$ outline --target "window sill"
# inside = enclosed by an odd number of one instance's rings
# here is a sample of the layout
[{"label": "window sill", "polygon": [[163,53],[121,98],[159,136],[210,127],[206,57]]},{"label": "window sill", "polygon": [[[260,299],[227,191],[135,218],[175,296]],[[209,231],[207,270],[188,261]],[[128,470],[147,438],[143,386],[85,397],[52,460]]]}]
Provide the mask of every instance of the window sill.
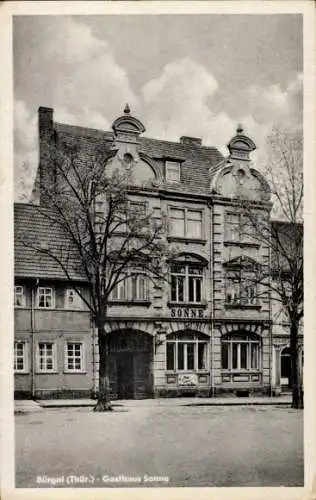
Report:
[{"label": "window sill", "polygon": [[42,371],[36,370],[36,375],[41,375],[54,374],[58,374],[58,370],[44,370]]},{"label": "window sill", "polygon": [[122,305],[130,307],[135,306],[141,306],[148,307],[151,305],[151,301],[149,300],[109,300],[108,304],[109,306],[118,305]]},{"label": "window sill", "polygon": [[193,243],[205,245],[207,241],[206,239],[198,238],[181,237],[173,236],[168,236],[167,239],[168,242],[178,242],[187,243],[185,244]]},{"label": "window sill", "polygon": [[64,370],[63,373],[66,374],[81,374],[85,375],[88,373],[84,370]]},{"label": "window sill", "polygon": [[251,247],[254,248],[258,249],[260,246],[260,244],[259,243],[249,242],[242,242],[234,241],[226,240],[228,241],[224,241],[224,246],[237,246],[241,248]]},{"label": "window sill", "polygon": [[14,375],[29,375],[30,373],[29,371],[23,370],[14,370]]},{"label": "window sill", "polygon": [[188,374],[192,375],[193,374],[202,375],[206,375],[210,373],[211,372],[207,369],[202,369],[200,370],[166,370],[166,375],[171,375],[184,374]]},{"label": "window sill", "polygon": [[237,375],[250,374],[257,374],[262,372],[262,370],[258,368],[259,369],[254,368],[248,369],[223,369],[222,367],[221,372],[223,374],[233,374]]},{"label": "window sill", "polygon": [[182,302],[178,302],[168,301],[168,307],[172,308],[175,307],[182,308],[180,307],[187,308],[202,308],[206,309],[208,305],[206,301],[200,303]]},{"label": "window sill", "polygon": [[225,309],[236,309],[247,310],[245,309],[252,310],[250,309],[256,310],[260,310],[261,308],[261,304],[231,304],[225,303],[224,305]]}]

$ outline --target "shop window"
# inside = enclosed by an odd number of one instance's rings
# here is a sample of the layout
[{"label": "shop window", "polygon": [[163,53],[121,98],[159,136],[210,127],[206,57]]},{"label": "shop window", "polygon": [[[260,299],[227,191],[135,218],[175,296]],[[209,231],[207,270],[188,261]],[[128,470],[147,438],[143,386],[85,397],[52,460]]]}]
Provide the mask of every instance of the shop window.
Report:
[{"label": "shop window", "polygon": [[167,352],[167,370],[178,371],[203,371],[208,369],[208,338],[201,334],[176,334],[168,337],[166,346]]},{"label": "shop window", "polygon": [[52,372],[56,372],[56,363],[55,344],[50,342],[40,342],[37,346],[37,366],[38,372],[45,372],[43,373]]},{"label": "shop window", "polygon": [[180,163],[176,161],[166,161],[165,168],[165,172],[166,180],[167,182],[178,183],[180,182]]},{"label": "shop window", "polygon": [[196,264],[171,264],[171,302],[180,303],[189,303],[200,304],[203,299],[203,269],[202,265]]},{"label": "shop window", "polygon": [[17,372],[27,372],[28,369],[27,364],[27,342],[17,341],[15,342],[14,343],[14,371]]},{"label": "shop window", "polygon": [[192,239],[201,239],[203,236],[203,211],[183,208],[169,208],[169,213],[170,225],[169,229],[171,237],[187,238]]},{"label": "shop window", "polygon": [[19,285],[15,285],[17,286],[14,286],[14,307],[25,307],[25,295],[24,286]]},{"label": "shop window", "polygon": [[82,372],[84,369],[84,354],[83,343],[79,342],[66,342],[65,365],[65,370],[69,372]]},{"label": "shop window", "polygon": [[260,369],[260,338],[245,335],[241,336],[227,336],[222,338],[221,351],[222,349],[222,370],[241,371],[248,371]]},{"label": "shop window", "polygon": [[53,288],[49,287],[38,287],[37,294],[37,303],[39,308],[53,308],[54,306],[54,300],[55,300]]},{"label": "shop window", "polygon": [[82,310],[83,308],[83,301],[82,299],[75,289],[71,288],[67,288],[66,290],[65,299],[65,308],[68,309]]},{"label": "shop window", "polygon": [[111,300],[136,302],[139,301],[148,301],[148,277],[144,274],[132,274],[132,275],[121,281],[117,284],[111,293]]}]

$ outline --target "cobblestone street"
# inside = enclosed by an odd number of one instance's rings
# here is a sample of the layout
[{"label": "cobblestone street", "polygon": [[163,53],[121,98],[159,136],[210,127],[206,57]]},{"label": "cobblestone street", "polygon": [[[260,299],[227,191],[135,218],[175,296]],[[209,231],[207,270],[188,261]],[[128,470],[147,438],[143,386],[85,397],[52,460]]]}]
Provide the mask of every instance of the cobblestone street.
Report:
[{"label": "cobblestone street", "polygon": [[181,406],[177,405],[163,406],[135,406],[129,407],[117,407],[113,413],[93,413],[90,408],[44,409],[40,412],[16,416],[16,487],[84,486],[89,487],[138,486],[303,486],[303,412],[284,407],[268,406]]}]

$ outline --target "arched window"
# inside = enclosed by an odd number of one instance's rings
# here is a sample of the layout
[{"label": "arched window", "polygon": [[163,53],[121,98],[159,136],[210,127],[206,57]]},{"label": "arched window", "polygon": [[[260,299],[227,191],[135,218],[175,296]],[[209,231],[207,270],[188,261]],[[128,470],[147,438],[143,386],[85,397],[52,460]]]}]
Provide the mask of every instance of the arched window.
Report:
[{"label": "arched window", "polygon": [[222,337],[222,370],[243,371],[260,370],[260,360],[261,344],[260,337],[256,335],[240,334],[233,335],[226,335]]},{"label": "arched window", "polygon": [[208,349],[209,339],[205,334],[187,332],[183,332],[167,336],[167,370],[180,371],[191,371],[195,372],[200,371],[204,371],[208,369]]}]

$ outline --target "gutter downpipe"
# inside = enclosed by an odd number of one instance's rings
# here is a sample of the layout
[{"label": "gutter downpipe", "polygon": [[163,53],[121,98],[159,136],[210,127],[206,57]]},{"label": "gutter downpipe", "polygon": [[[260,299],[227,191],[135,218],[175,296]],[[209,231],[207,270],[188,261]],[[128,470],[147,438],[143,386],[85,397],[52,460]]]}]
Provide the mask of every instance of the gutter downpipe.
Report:
[{"label": "gutter downpipe", "polygon": [[[270,392],[269,396],[271,397],[273,396],[272,379],[272,373],[273,365],[272,367],[273,355],[273,350],[272,327],[273,329],[272,320],[272,313],[271,288],[270,283],[272,278],[271,275],[271,261],[272,263],[271,254],[271,231],[269,231],[270,236],[269,239],[269,284],[268,288],[269,308],[269,342],[270,346],[269,353],[269,392]],[[271,225],[271,209],[269,212],[269,225]]]},{"label": "gutter downpipe", "polygon": [[214,228],[213,205],[211,200],[209,203],[210,214],[211,226],[210,236],[211,234],[210,243],[210,264],[211,270],[210,268],[211,286],[210,288],[211,292],[211,351],[211,397],[215,396],[214,370],[214,294],[214,247],[213,249],[214,241]]},{"label": "gutter downpipe", "polygon": [[35,291],[39,283],[39,279],[36,279],[35,283],[32,287],[31,292],[31,391],[32,399],[35,400],[36,392],[35,369],[36,359],[36,355],[35,351],[36,347],[35,342],[35,309],[34,311],[35,303]]},{"label": "gutter downpipe", "polygon": [[96,371],[97,373],[96,366],[96,332],[95,323],[91,316],[92,332],[92,355],[93,361],[92,359],[93,367],[93,393],[92,395],[95,400],[97,396],[97,382]]}]

